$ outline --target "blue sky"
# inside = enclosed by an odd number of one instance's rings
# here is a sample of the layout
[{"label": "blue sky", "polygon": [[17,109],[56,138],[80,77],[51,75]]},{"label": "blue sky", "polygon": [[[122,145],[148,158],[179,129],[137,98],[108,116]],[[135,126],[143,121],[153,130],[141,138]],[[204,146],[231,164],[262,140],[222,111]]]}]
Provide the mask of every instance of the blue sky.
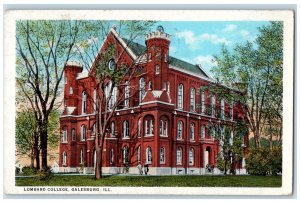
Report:
[{"label": "blue sky", "polygon": [[212,56],[220,53],[222,43],[228,46],[229,50],[233,48],[235,44],[240,44],[246,42],[247,40],[254,41],[258,33],[257,27],[268,24],[268,21],[217,21],[206,22],[192,21],[161,21],[156,23],[158,25],[162,25],[165,32],[171,35],[170,55],[194,64],[200,64],[208,73],[213,65]]}]

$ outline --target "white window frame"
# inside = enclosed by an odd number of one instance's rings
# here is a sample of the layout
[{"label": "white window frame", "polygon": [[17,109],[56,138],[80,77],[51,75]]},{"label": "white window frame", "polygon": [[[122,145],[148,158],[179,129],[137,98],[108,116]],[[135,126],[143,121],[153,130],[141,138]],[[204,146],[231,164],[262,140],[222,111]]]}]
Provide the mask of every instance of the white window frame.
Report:
[{"label": "white window frame", "polygon": [[190,111],[195,112],[195,88],[191,88],[190,93]]},{"label": "white window frame", "polygon": [[124,107],[127,108],[129,107],[129,102],[130,92],[130,88],[129,81],[126,81],[125,84],[125,93],[124,98],[125,96],[124,100],[125,98],[124,103]]},{"label": "white window frame", "polygon": [[123,160],[123,164],[129,163],[129,156],[128,152],[129,154],[129,149],[127,145],[126,144],[123,148],[123,158],[122,156]]},{"label": "white window frame", "polygon": [[86,93],[86,91],[83,91],[82,94],[82,114],[86,114],[87,112],[87,101],[85,100],[87,100],[86,96],[87,98]]},{"label": "white window frame", "polygon": [[195,125],[196,124],[192,123],[190,125],[190,137],[189,137],[192,142],[195,138]]},{"label": "white window frame", "polygon": [[205,92],[203,91],[201,91],[201,113],[204,114],[205,114]]},{"label": "white window frame", "polygon": [[123,123],[123,138],[129,138],[129,123],[126,119]]},{"label": "white window frame", "polygon": [[137,160],[139,164],[141,161],[141,145],[139,145],[137,151]]},{"label": "white window frame", "polygon": [[194,150],[195,149],[191,148],[189,150],[189,165],[194,165]]},{"label": "white window frame", "polygon": [[64,127],[62,131],[62,143],[67,143],[68,141],[68,136],[67,127]]},{"label": "white window frame", "polygon": [[223,98],[221,100],[221,119],[225,119],[225,102]]},{"label": "white window frame", "polygon": [[83,125],[81,125],[81,131],[80,136],[81,134],[80,139],[81,141],[85,141],[86,139],[86,127],[83,123]]},{"label": "white window frame", "polygon": [[111,149],[110,150],[109,158],[110,164],[112,164],[114,163],[114,152],[113,148]]},{"label": "white window frame", "polygon": [[140,91],[139,96],[139,102],[141,103],[145,95],[145,80],[142,76],[139,81],[139,87]]},{"label": "white window frame", "polygon": [[201,127],[201,139],[204,139],[205,137],[205,126],[203,124]]},{"label": "white window frame", "polygon": [[152,152],[151,147],[147,147],[146,150],[146,162],[147,164],[151,164],[152,162]]},{"label": "white window frame", "polygon": [[215,117],[215,112],[216,114],[215,110],[216,104],[216,99],[214,94],[211,98],[211,116],[214,117]]},{"label": "white window frame", "polygon": [[162,147],[160,149],[160,164],[165,164],[165,149],[166,148]]},{"label": "white window frame", "polygon": [[184,93],[183,84],[179,84],[178,87],[178,96],[177,101],[178,109],[183,109],[183,105]]},{"label": "white window frame", "polygon": [[182,140],[183,139],[182,135],[183,137],[183,122],[180,120],[179,119],[177,126],[177,140]]},{"label": "white window frame", "polygon": [[160,66],[157,64],[155,67],[155,73],[156,75],[160,74]]},{"label": "white window frame", "polygon": [[72,95],[73,93],[73,88],[71,87],[69,87],[69,94]]},{"label": "white window frame", "polygon": [[75,128],[72,128],[71,131],[71,137],[72,141],[76,141],[76,132]]},{"label": "white window frame", "polygon": [[96,106],[97,94],[96,87],[93,92],[93,102],[94,112],[96,112]]},{"label": "white window frame", "polygon": [[113,120],[111,123],[111,137],[115,137],[115,123]]},{"label": "white window frame", "polygon": [[182,148],[180,147],[178,147],[176,151],[176,165],[181,165],[182,163]]},{"label": "white window frame", "polygon": [[62,165],[66,166],[67,164],[67,154],[64,150],[62,158]]},{"label": "white window frame", "polygon": [[141,137],[142,130],[141,126],[142,128],[142,120],[143,119],[139,118],[138,123],[138,137]]},{"label": "white window frame", "polygon": [[83,149],[80,149],[80,164],[83,164],[84,162],[84,160]]}]

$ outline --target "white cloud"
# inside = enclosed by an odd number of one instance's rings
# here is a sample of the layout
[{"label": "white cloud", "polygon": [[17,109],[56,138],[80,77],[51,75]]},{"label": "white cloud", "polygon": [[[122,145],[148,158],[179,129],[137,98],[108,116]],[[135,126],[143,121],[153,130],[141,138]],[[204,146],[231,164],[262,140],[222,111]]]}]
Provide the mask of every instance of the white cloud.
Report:
[{"label": "white cloud", "polygon": [[188,47],[193,50],[198,49],[199,49],[201,43],[208,41],[209,42],[213,44],[219,44],[223,43],[227,45],[231,42],[230,41],[223,37],[219,37],[219,36],[215,34],[211,34],[205,33],[198,36],[195,36],[194,32],[187,30],[188,31],[178,32],[175,34],[177,38],[183,39],[186,44],[190,46]]},{"label": "white cloud", "polygon": [[246,37],[250,34],[249,31],[245,30],[241,30],[240,33],[243,37]]},{"label": "white cloud", "polygon": [[170,54],[173,55],[174,55],[177,50],[177,47],[171,45],[169,49]]},{"label": "white cloud", "polygon": [[231,32],[236,29],[237,25],[233,24],[230,24],[226,25],[226,27],[221,31],[224,32]]},{"label": "white cloud", "polygon": [[215,61],[213,56],[211,55],[200,55],[196,57],[195,58],[194,60],[196,64],[200,64],[205,71],[209,73],[212,67],[217,65],[217,62]]}]

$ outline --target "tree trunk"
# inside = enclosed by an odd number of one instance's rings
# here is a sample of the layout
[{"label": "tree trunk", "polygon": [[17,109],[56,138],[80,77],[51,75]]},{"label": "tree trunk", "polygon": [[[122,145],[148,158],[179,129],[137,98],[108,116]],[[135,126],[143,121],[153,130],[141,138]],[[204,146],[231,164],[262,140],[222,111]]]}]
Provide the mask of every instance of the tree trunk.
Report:
[{"label": "tree trunk", "polygon": [[257,129],[252,133],[254,133],[255,147],[257,149],[259,149],[261,144],[260,141],[260,137]]},{"label": "tree trunk", "polygon": [[100,146],[98,147],[96,147],[96,164],[95,179],[101,179],[102,177],[102,147]]},{"label": "tree trunk", "polygon": [[37,134],[37,132],[34,137],[34,156],[36,164],[36,169],[39,170],[40,168],[40,154],[39,145],[38,141],[39,142]]},{"label": "tree trunk", "polygon": [[47,169],[48,164],[47,163],[47,144],[48,136],[47,132],[48,120],[46,117],[42,122],[40,128],[40,136],[41,152],[41,156],[42,154],[41,161],[41,169]]},{"label": "tree trunk", "polygon": [[34,148],[32,148],[30,154],[30,167],[33,168],[34,168]]}]

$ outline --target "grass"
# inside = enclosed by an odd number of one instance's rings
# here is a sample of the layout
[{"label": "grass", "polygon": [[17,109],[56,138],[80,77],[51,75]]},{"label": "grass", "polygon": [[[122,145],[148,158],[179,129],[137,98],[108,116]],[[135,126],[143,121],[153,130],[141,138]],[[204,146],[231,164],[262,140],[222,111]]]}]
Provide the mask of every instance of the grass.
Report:
[{"label": "grass", "polygon": [[62,175],[55,175],[48,181],[40,181],[33,177],[16,177],[16,186],[118,186],[139,187],[143,186],[148,187],[281,187],[282,181],[282,176],[211,176],[186,176],[182,175],[172,176],[122,176],[118,175],[106,176],[99,180],[95,180],[94,176],[80,175],[74,175],[70,176]]}]

